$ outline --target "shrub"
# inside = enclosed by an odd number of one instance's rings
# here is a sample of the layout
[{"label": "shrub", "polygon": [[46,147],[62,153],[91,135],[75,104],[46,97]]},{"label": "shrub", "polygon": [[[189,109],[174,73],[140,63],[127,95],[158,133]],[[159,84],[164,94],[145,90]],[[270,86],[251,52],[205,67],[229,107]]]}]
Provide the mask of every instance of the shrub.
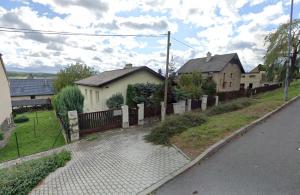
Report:
[{"label": "shrub", "polygon": [[67,115],[68,111],[77,110],[78,113],[81,113],[83,110],[84,97],[83,96],[81,93],[81,92],[77,86],[68,86],[64,88],[55,96],[54,97],[52,102],[55,109],[57,113],[59,113],[65,120],[67,117]]},{"label": "shrub", "polygon": [[206,116],[200,113],[194,112],[195,113],[190,112],[182,115],[173,115],[169,116],[162,122],[157,126],[152,129],[151,133],[145,136],[145,139],[150,142],[152,142],[156,144],[165,144],[163,145],[169,144],[169,140],[171,137],[184,131],[191,127],[198,126],[207,121]]},{"label": "shrub", "polygon": [[0,140],[3,140],[4,138],[3,132],[0,131]]},{"label": "shrub", "polygon": [[121,107],[124,103],[124,99],[121,93],[117,93],[117,94],[112,95],[106,102],[107,107],[110,109],[120,109]]},{"label": "shrub", "polygon": [[18,116],[14,118],[14,122],[17,123],[23,123],[29,121],[29,118],[27,116],[21,115],[22,116]]},{"label": "shrub", "polygon": [[161,85],[154,84],[150,83],[136,83],[138,84],[128,85],[127,89],[126,102],[126,104],[129,106],[134,106],[137,104],[141,103],[145,103],[145,105],[150,105],[155,103],[157,96],[156,97],[156,92],[160,90]]},{"label": "shrub", "polygon": [[211,96],[216,94],[216,84],[212,78],[207,78],[206,80],[205,78],[202,84],[202,89],[204,94],[207,95],[211,95]]},{"label": "shrub", "polygon": [[25,162],[16,166],[0,170],[0,194],[10,195],[17,194],[21,195],[23,194],[27,194],[43,179],[50,173],[60,167],[64,166],[71,158],[70,152],[62,151],[62,152],[38,159],[33,160]]},{"label": "shrub", "polygon": [[193,98],[197,99],[201,97],[202,95],[202,88],[201,88],[203,80],[202,81],[202,76],[200,72],[192,72],[192,74],[184,74],[179,77],[179,82],[178,80],[179,88],[183,91],[190,97],[187,98]]},{"label": "shrub", "polygon": [[251,105],[253,102],[253,100],[248,98],[240,98],[242,99],[234,100],[224,103],[222,103],[215,107],[213,107],[207,111],[207,114],[210,115],[220,114],[228,112],[230,112],[244,108]]}]

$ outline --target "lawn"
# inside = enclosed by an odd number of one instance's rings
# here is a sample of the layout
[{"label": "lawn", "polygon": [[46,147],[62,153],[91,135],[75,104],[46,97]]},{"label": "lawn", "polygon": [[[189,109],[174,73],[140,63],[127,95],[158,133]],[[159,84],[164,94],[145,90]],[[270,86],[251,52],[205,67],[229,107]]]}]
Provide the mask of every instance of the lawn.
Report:
[{"label": "lawn", "polygon": [[[65,143],[63,136],[60,132],[60,127],[57,119],[53,111],[38,111],[37,113],[33,112],[34,113],[26,113],[20,114],[29,117],[29,122],[19,123],[16,124],[16,128],[12,134],[7,145],[4,148],[0,149],[0,162],[1,162],[17,158],[18,156],[16,144],[15,131],[17,134],[19,145],[20,156],[24,156],[44,151],[51,149],[56,138],[58,136],[57,140],[54,147],[58,147],[64,145]],[[37,130],[34,133],[34,122],[36,114],[38,118],[35,125]]]},{"label": "lawn", "polygon": [[[254,101],[251,105],[245,108],[235,111],[217,115],[211,116],[209,117],[207,122],[202,125],[196,127],[190,128],[182,133],[176,136],[172,137],[171,142],[181,149],[187,154],[191,157],[194,158],[202,152],[209,146],[215,143],[219,140],[245,125],[255,120],[278,107],[284,103],[283,98],[283,88],[282,88],[269,92],[264,93],[253,97]],[[289,99],[299,95],[300,87],[299,82],[291,84],[289,91]]]}]

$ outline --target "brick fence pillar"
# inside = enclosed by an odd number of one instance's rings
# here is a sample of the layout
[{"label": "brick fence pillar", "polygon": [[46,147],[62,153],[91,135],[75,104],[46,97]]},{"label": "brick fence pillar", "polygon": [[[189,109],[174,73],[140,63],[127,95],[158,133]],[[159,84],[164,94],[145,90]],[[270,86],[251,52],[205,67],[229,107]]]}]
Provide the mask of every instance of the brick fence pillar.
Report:
[{"label": "brick fence pillar", "polygon": [[218,106],[219,102],[219,96],[215,96],[215,106]]},{"label": "brick fence pillar", "polygon": [[76,110],[72,111],[68,111],[69,128],[70,130],[70,140],[71,142],[79,140],[79,132],[78,119],[78,115]]},{"label": "brick fence pillar", "polygon": [[138,108],[138,125],[144,125],[144,103],[140,103],[142,104],[137,104]]},{"label": "brick fence pillar", "polygon": [[166,112],[166,108],[164,102],[161,102],[161,121],[164,121],[165,119]]},{"label": "brick fence pillar", "polygon": [[128,128],[129,126],[129,117],[128,106],[126,105],[124,105],[120,108],[122,108],[122,128]]},{"label": "brick fence pillar", "polygon": [[208,96],[207,95],[203,95],[202,97],[201,106],[201,110],[204,111],[206,110],[207,106],[207,100]]}]

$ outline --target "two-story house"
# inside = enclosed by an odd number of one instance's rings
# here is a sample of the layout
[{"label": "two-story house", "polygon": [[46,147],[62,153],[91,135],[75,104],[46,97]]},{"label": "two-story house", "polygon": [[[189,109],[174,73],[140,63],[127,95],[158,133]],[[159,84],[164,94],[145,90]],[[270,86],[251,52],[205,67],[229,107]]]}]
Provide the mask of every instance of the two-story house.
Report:
[{"label": "two-story house", "polygon": [[236,91],[240,90],[240,86],[241,76],[245,72],[243,67],[237,54],[237,53],[226,54],[220,55],[216,55],[212,56],[210,52],[208,52],[206,57],[200,58],[192,59],[187,62],[177,71],[178,75],[184,74],[188,74],[194,72],[201,72],[204,78],[211,77],[215,82],[217,84],[216,89],[217,92],[223,92]]}]

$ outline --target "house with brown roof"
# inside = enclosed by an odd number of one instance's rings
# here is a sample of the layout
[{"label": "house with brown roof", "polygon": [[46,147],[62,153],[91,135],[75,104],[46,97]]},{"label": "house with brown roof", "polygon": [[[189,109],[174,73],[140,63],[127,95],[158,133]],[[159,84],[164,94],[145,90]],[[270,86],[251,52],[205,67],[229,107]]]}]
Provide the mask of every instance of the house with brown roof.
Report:
[{"label": "house with brown roof", "polygon": [[2,56],[0,53],[0,89],[1,93],[0,98],[0,131],[3,130],[7,130],[11,122],[11,117],[12,111],[11,102],[9,85],[9,81],[7,76],[6,71],[3,60],[2,61]]},{"label": "house with brown roof", "polygon": [[209,77],[213,79],[217,85],[216,88],[217,92],[223,92],[236,91],[240,90],[240,86],[241,76],[245,72],[237,53],[226,54],[220,55],[216,55],[212,56],[211,52],[208,52],[206,57],[200,58],[192,59],[187,62],[177,71],[178,75],[185,74],[189,74],[193,72],[201,72],[203,77],[205,78]]},{"label": "house with brown roof", "polygon": [[127,87],[130,84],[145,83],[162,84],[164,80],[163,76],[149,68],[145,66],[133,67],[130,63],[122,69],[118,69],[104,72],[75,82],[76,85],[78,86],[84,97],[84,112],[91,112],[107,110],[106,102],[113,94],[121,93],[126,103]]}]

